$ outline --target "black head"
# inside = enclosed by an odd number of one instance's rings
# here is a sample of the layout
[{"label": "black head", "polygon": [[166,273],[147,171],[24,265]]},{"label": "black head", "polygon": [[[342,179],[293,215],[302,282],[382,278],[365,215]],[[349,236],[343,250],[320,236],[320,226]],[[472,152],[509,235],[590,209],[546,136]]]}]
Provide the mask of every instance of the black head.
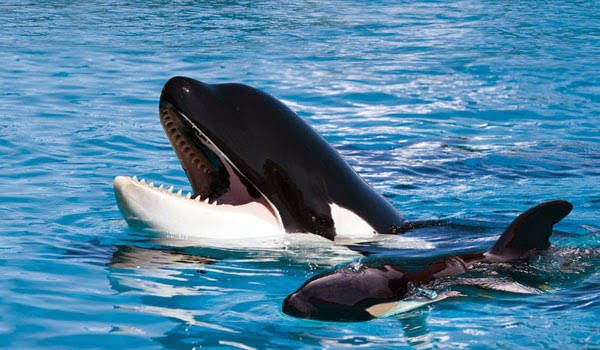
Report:
[{"label": "black head", "polygon": [[210,198],[238,203],[263,198],[278,212],[287,232],[312,232],[331,239],[337,234],[331,210],[331,203],[347,208],[369,222],[374,231],[386,234],[393,225],[401,224],[404,220],[391,205],[362,180],[331,146],[297,115],[277,99],[261,91],[242,84],[206,84],[189,78],[175,77],[168,81],[163,89],[160,102],[161,122],[187,174],[195,194]]},{"label": "black head", "polygon": [[372,307],[384,303],[400,300],[407,294],[409,287],[409,280],[402,271],[391,265],[386,264],[376,267],[366,267],[353,264],[316,277],[308,281],[294,293],[286,298],[283,305],[283,312],[296,317],[327,321],[366,321],[379,315]]}]

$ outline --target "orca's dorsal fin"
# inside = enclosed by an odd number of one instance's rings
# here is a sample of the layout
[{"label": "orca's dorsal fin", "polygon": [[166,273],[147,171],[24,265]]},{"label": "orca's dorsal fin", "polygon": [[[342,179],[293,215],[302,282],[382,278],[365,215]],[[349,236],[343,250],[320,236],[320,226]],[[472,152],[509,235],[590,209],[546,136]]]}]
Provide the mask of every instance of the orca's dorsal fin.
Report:
[{"label": "orca's dorsal fin", "polygon": [[563,200],[557,200],[543,203],[533,207],[519,215],[506,229],[495,244],[488,253],[494,256],[514,259],[526,256],[527,253],[534,250],[545,250],[550,246],[549,239],[552,233],[553,226],[560,221],[570,213],[573,207],[571,203]]}]

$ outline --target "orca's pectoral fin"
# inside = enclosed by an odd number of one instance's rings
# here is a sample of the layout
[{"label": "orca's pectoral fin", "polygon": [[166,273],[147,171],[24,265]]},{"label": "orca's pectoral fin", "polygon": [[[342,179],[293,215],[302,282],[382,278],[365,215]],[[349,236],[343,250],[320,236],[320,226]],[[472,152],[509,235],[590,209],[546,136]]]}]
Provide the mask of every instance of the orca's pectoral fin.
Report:
[{"label": "orca's pectoral fin", "polygon": [[422,298],[417,300],[404,300],[385,303],[375,305],[366,310],[370,314],[375,317],[382,317],[399,316],[405,313],[446,299],[463,296],[465,295],[456,291],[447,291],[442,293],[431,299]]},{"label": "orca's pectoral fin", "polygon": [[563,200],[557,200],[540,204],[531,208],[520,215],[511,223],[488,253],[497,257],[503,257],[512,259],[526,256],[530,252],[536,250],[545,250],[550,246],[549,239],[552,233],[553,226],[560,221],[570,213],[573,207],[571,203]]}]

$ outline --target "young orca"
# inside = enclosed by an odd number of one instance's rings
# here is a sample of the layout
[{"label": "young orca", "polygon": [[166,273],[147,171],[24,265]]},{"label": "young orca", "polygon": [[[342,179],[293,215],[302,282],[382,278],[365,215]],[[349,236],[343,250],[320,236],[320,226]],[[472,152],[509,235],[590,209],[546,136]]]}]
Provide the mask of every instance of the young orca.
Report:
[{"label": "young orca", "polygon": [[313,233],[331,240],[338,236],[371,236],[375,234],[402,233],[411,227],[394,207],[359,176],[321,136],[296,114],[275,98],[249,86],[238,84],[206,84],[186,77],[174,77],[167,82],[162,91],[159,110],[161,123],[189,179],[193,192],[185,196],[172,193],[172,188],[157,187],[134,178],[119,176],[115,178],[114,189],[119,208],[129,223],[139,223],[156,230],[178,235],[212,238],[228,237],[234,239],[248,237],[281,235],[287,233]]},{"label": "young orca", "polygon": [[540,204],[521,214],[506,229],[491,249],[485,252],[455,255],[409,267],[396,265],[392,263],[366,264],[353,264],[314,277],[285,299],[282,311],[294,317],[331,321],[362,321],[383,316],[389,316],[403,312],[455,295],[451,292],[428,298],[419,297],[419,291],[432,285],[435,280],[463,273],[479,264],[512,262],[526,259],[550,247],[549,239],[554,225],[567,216],[572,209],[572,205],[568,202],[559,200]]}]

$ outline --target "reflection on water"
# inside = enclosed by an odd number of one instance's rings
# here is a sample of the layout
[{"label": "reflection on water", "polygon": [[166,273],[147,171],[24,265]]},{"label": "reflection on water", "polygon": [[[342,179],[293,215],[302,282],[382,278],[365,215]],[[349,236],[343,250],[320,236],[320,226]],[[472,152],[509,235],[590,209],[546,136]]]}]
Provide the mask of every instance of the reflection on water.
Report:
[{"label": "reflection on water", "polygon": [[420,350],[433,348],[432,337],[428,328],[427,322],[428,310],[426,309],[421,309],[400,315],[397,317],[402,324],[404,335],[409,345]]},{"label": "reflection on water", "polygon": [[113,254],[112,260],[109,266],[124,269],[128,268],[147,269],[158,269],[167,267],[173,269],[184,268],[194,268],[194,266],[212,264],[214,259],[202,257],[175,251],[171,251],[155,248],[145,248],[133,246],[118,246],[116,251]]},{"label": "reflection on water", "polygon": [[[162,243],[127,227],[117,209],[111,185],[116,174],[139,175],[186,189],[189,183],[158,122],[157,105],[162,85],[173,75],[185,75],[212,83],[244,82],[284,100],[324,136],[370,184],[383,193],[408,219],[476,220],[487,229],[458,232],[420,232],[429,249],[417,241],[351,246],[366,254],[378,254],[423,256],[489,246],[508,221],[531,204],[562,198],[574,203],[573,213],[556,228],[567,233],[552,237],[558,247],[598,248],[598,214],[600,210],[600,173],[598,32],[598,1],[403,1],[263,1],[89,2],[4,1],[0,17],[0,247],[0,347],[17,349],[70,348],[224,348],[287,349],[362,346],[366,348],[402,348],[432,345],[439,348],[599,348],[600,281],[597,257],[585,250],[540,256],[531,267],[518,266],[497,271],[518,283],[544,291],[541,295],[525,296],[472,288],[473,296],[449,299],[422,310],[426,324],[415,321],[408,326],[391,317],[353,325],[297,320],[280,313],[281,301],[310,277],[333,265],[359,259],[348,247],[305,247],[248,252],[241,249]],[[542,277],[532,282],[531,273]]]},{"label": "reflection on water", "polygon": [[[122,303],[114,306],[125,312],[160,316],[173,320],[175,324],[171,331],[155,340],[166,344],[187,342],[196,339],[197,343],[249,348],[257,341],[243,341],[245,313],[252,312],[252,319],[279,320],[281,302],[284,296],[299,286],[302,281],[331,266],[335,258],[328,264],[307,263],[309,257],[305,256],[299,261],[287,254],[288,250],[242,251],[224,251],[212,248],[157,246],[149,248],[129,245],[121,245],[116,248],[108,265],[110,269],[109,278],[112,288],[123,296],[138,296],[141,303]],[[502,308],[506,305],[525,302],[526,295],[551,295],[560,289],[571,288],[595,273],[600,263],[600,248],[586,248],[552,247],[549,251],[541,254],[526,262],[511,264],[481,264],[472,271],[457,277],[442,279],[428,287],[441,293],[454,289],[460,291],[460,296],[386,318],[366,323],[386,322],[386,327],[396,327],[402,336],[396,340],[375,335],[367,337],[360,336],[309,338],[301,335],[302,340],[323,346],[364,346],[402,344],[418,349],[434,348],[448,336],[441,328],[438,310],[453,309],[459,305],[466,305]],[[465,334],[475,336],[487,333],[482,326],[465,321]],[[491,230],[483,227],[478,228],[461,223],[455,226],[434,228],[445,233],[464,227],[485,232]],[[378,259],[377,254],[359,259],[362,264]],[[316,326],[320,324],[337,328],[336,323],[306,321]],[[409,262],[415,258],[396,258],[396,263]],[[201,334],[209,331],[214,340],[208,341]],[[381,245],[376,244],[376,249],[385,252]],[[464,346],[459,339],[453,345]],[[418,260],[423,260],[425,256],[424,250]],[[397,253],[402,251],[395,247],[391,250]],[[264,290],[265,285],[271,288],[270,292]],[[441,248],[445,249],[445,243],[439,242]],[[430,321],[435,325],[434,330],[430,327]],[[384,254],[386,260],[394,259]],[[482,242],[488,246],[489,239]],[[339,324],[340,328],[350,324]]]}]

